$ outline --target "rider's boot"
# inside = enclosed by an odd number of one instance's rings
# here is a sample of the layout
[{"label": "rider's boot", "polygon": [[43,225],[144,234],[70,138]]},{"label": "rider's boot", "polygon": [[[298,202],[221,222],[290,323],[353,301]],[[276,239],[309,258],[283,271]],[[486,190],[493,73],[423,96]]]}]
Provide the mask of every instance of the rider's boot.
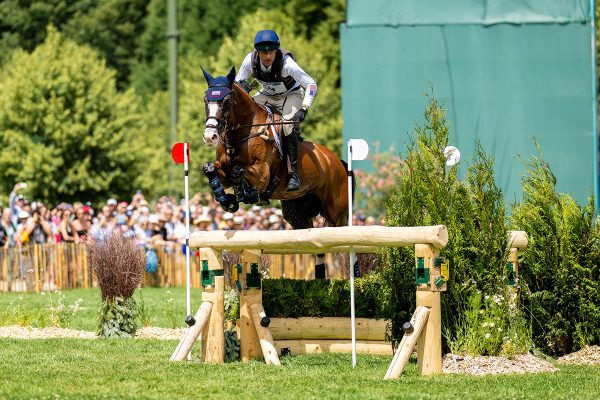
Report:
[{"label": "rider's boot", "polygon": [[300,189],[300,179],[298,173],[298,139],[297,132],[300,129],[295,127],[290,135],[287,136],[286,139],[288,155],[290,162],[291,170],[289,174],[289,179],[286,191],[294,191]]}]

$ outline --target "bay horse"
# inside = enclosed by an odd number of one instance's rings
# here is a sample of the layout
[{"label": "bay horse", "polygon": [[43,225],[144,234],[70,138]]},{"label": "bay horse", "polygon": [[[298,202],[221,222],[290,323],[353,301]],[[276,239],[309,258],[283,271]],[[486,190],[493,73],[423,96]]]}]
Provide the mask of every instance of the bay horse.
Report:
[{"label": "bay horse", "polygon": [[[327,226],[345,226],[348,220],[348,194],[347,165],[326,147],[304,140],[298,142],[298,171],[302,185],[298,191],[286,191],[288,168],[285,146],[278,145],[281,139],[274,132],[277,125],[269,111],[257,104],[243,88],[234,82],[236,68],[232,67],[228,75],[214,78],[202,68],[209,89],[205,93],[206,123],[203,138],[208,147],[215,147],[217,160],[213,163],[206,163],[203,168],[217,200],[225,210],[235,212],[239,207],[239,202],[251,204],[277,199],[281,200],[283,218],[295,229],[311,228],[313,218],[320,214],[327,222]],[[234,194],[225,193],[224,188],[234,188]],[[278,126],[293,122],[280,121]]]}]

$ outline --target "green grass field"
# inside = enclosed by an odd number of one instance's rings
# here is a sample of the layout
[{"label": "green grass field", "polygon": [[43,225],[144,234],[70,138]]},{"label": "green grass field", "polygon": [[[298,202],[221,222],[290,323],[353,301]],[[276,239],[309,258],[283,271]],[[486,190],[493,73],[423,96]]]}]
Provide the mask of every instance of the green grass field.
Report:
[{"label": "green grass field", "polygon": [[[345,398],[378,399],[392,398],[405,399],[595,399],[600,398],[600,367],[558,365],[560,372],[552,373],[477,377],[458,375],[428,377],[418,376],[414,362],[409,364],[400,380],[386,381],[382,380],[392,357],[359,356],[357,369],[351,369],[351,355],[330,354],[284,357],[281,369],[258,362],[247,364],[236,362],[219,366],[203,364],[199,361],[172,363],[168,361],[178,342],[172,341],[129,339],[57,339],[35,340],[0,339],[0,399],[203,399],[208,398],[273,399],[341,399]],[[148,311],[147,316],[153,326],[170,327],[173,323],[182,327],[185,314],[185,289],[144,288],[141,292]],[[30,320],[30,326],[43,325],[50,297],[57,294],[0,294],[0,325],[9,325],[12,319]],[[72,328],[93,331],[95,326],[95,311],[100,298],[98,289],[65,291],[64,303],[68,305],[82,297],[85,310],[75,315],[70,324]],[[197,289],[193,294],[192,307],[196,308],[201,298]],[[139,290],[135,296],[139,301]]]},{"label": "green grass field", "polygon": [[[148,287],[136,290],[134,297],[139,304],[142,298],[147,310],[148,325],[169,328],[185,326],[186,307],[185,288],[162,288]],[[42,294],[34,293],[24,293],[12,292],[0,294],[0,325],[15,324],[37,327],[48,325],[47,317],[48,313],[48,305],[52,302],[56,305],[59,295],[55,292]],[[96,311],[100,301],[100,289],[75,289],[62,292],[64,296],[64,303],[67,307],[75,303],[79,297],[83,300],[82,304],[83,310],[73,315],[69,327],[75,329],[91,331],[95,331]],[[201,290],[194,289],[191,294],[192,314],[195,312],[200,303]]]},{"label": "green grass field", "polygon": [[539,374],[474,377],[455,375],[425,377],[417,375],[415,365],[411,363],[399,381],[386,381],[382,379],[391,357],[359,356],[357,369],[352,370],[350,355],[319,355],[284,357],[281,369],[256,362],[245,364],[239,362],[222,365],[207,365],[196,361],[171,364],[168,360],[177,342],[133,339],[89,340],[73,339],[25,340],[1,339],[0,351],[0,398],[23,399],[187,399],[224,398],[251,399],[342,399],[346,398],[377,399],[393,398],[412,399],[597,399],[600,392],[600,368],[587,366],[560,366],[560,372]]}]

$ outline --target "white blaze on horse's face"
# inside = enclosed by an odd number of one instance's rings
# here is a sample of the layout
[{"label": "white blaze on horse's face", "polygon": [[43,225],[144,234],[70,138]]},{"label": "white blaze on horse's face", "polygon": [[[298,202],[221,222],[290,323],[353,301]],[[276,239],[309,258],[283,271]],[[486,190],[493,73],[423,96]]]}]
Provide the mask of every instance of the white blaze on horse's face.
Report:
[{"label": "white blaze on horse's face", "polygon": [[205,128],[203,138],[208,147],[216,147],[218,143],[218,114],[220,110],[219,102],[215,101],[209,101],[207,108],[207,115]]}]

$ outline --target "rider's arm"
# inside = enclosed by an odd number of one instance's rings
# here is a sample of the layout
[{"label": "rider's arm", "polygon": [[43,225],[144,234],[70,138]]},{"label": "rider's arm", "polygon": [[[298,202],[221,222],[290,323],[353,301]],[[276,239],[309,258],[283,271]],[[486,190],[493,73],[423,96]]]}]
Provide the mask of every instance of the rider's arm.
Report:
[{"label": "rider's arm", "polygon": [[236,83],[237,82],[246,81],[249,76],[251,75],[252,71],[252,53],[249,53],[244,59],[235,78]]},{"label": "rider's arm", "polygon": [[313,101],[317,91],[317,85],[314,79],[309,75],[294,61],[292,57],[287,57],[284,64],[282,72],[282,76],[291,76],[297,82],[305,89],[305,94],[302,106],[308,109],[311,105]]}]

